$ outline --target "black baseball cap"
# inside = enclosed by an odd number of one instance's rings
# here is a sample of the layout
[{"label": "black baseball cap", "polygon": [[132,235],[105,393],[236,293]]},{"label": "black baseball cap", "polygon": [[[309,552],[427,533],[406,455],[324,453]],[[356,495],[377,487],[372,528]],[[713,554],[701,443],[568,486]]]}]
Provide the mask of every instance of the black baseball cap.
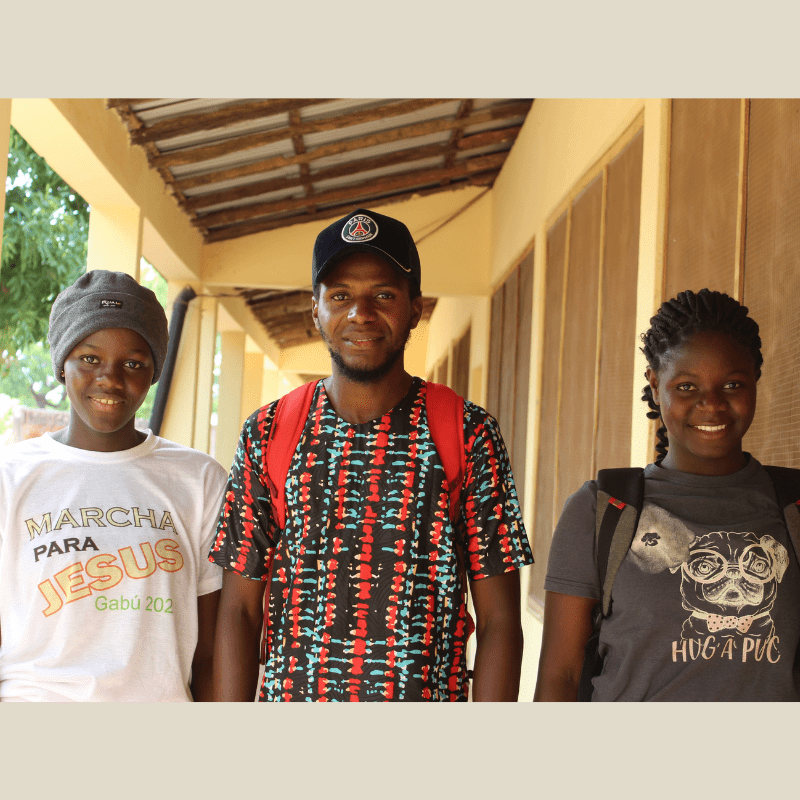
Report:
[{"label": "black baseball cap", "polygon": [[418,251],[408,228],[398,220],[363,208],[359,208],[325,228],[318,236],[315,242],[312,261],[312,285],[316,287],[329,269],[345,256],[358,252],[371,252],[381,256],[392,266],[419,289],[421,281],[421,272]]}]

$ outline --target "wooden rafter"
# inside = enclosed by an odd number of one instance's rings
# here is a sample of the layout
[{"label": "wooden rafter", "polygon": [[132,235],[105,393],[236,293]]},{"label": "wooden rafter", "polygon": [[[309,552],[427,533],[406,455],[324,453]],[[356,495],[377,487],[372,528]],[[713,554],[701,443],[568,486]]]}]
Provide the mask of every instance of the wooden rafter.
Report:
[{"label": "wooden rafter", "polygon": [[410,113],[426,107],[447,102],[442,100],[425,99],[404,101],[321,120],[298,121],[297,125],[250,134],[232,137],[220,143],[183,147],[161,154],[151,162],[153,166],[172,167],[198,163],[278,142],[291,139],[293,133],[304,135],[342,129],[367,122]]},{"label": "wooden rafter", "polygon": [[[296,109],[289,113],[289,119],[291,134],[291,138],[295,154],[300,155],[305,154],[306,150],[301,131],[302,124],[299,112]],[[306,163],[300,163],[300,178],[306,197],[311,198],[314,194],[314,188],[311,178],[309,165]],[[316,205],[311,204],[307,209],[313,214],[317,209]]]},{"label": "wooden rafter", "polygon": [[[125,101],[119,101],[116,109],[128,128],[130,135],[133,136],[138,130],[142,128],[143,124],[136,114]],[[169,171],[162,168],[157,170],[164,183],[171,188],[176,199],[181,204],[185,199],[183,193],[174,186],[174,179],[172,175]],[[158,152],[152,143],[145,143],[141,145],[150,160]]]},{"label": "wooden rafter", "polygon": [[[301,223],[341,216],[358,206],[372,207],[469,185],[487,187],[493,184],[532,102],[527,100],[458,101],[456,111],[454,101],[433,99],[360,101],[361,109],[348,112],[319,110],[305,119],[303,107],[335,101],[315,99],[236,100],[220,108],[221,100],[194,102],[190,97],[158,100],[108,100],[127,126],[132,143],[140,145],[180,205],[208,243]],[[264,143],[265,138],[281,139],[272,143],[275,156],[258,159],[247,151]],[[194,133],[194,145],[164,151],[164,141]],[[155,115],[133,110],[131,103],[151,106]],[[325,133],[316,146],[309,145],[308,135]],[[220,158],[219,166],[209,171],[208,158]],[[268,130],[253,130],[256,125],[279,125]],[[219,183],[247,183],[222,189]],[[314,169],[322,159],[334,163]],[[181,162],[183,176],[172,174]],[[262,290],[257,302],[268,302]],[[369,124],[366,133],[354,126]],[[149,126],[143,120],[158,116]]]},{"label": "wooden rafter", "polygon": [[[503,152],[459,161],[451,168],[441,168],[418,170],[388,177],[370,182],[369,193],[380,194],[398,191],[420,185],[427,185],[440,182],[444,179],[464,178],[476,173],[499,169],[506,157],[508,152]],[[282,200],[252,204],[245,207],[214,212],[198,217],[198,221],[208,228],[232,223],[258,216],[264,216],[307,208],[310,204],[307,198],[287,198]],[[317,204],[355,200],[364,195],[364,186],[349,186],[318,193],[313,197]]]},{"label": "wooden rafter", "polygon": [[[373,208],[469,186],[489,187],[494,183],[532,103],[528,100],[365,100],[348,102],[349,114],[332,100],[308,99],[199,100],[170,98],[158,100],[107,100],[126,124],[132,144],[139,145],[208,244],[298,224],[341,218],[357,207]],[[249,289],[241,287],[236,290],[272,340],[282,349],[319,340],[310,312],[311,292],[303,290]],[[275,157],[259,157],[254,149],[267,144]],[[423,319],[429,318],[436,300],[424,300]],[[485,191],[471,191],[466,207],[483,197]],[[332,106],[306,113],[303,109],[323,102]],[[190,135],[192,144],[180,146]],[[220,159],[212,169],[209,160]],[[221,187],[228,182],[241,185]]]},{"label": "wooden rafter", "polygon": [[483,173],[477,175],[471,176],[467,179],[469,184],[475,186],[491,186],[499,173],[499,170]]},{"label": "wooden rafter", "polygon": [[310,292],[302,291],[285,294],[279,292],[265,298],[256,298],[245,300],[248,306],[257,310],[257,315],[263,320],[281,316],[286,313],[292,313],[304,310],[310,306]]},{"label": "wooden rafter", "polygon": [[[463,136],[464,132],[463,127],[454,127],[452,131],[450,139],[447,146],[447,155],[445,159],[445,168],[449,168],[454,165],[458,149],[459,143]],[[474,103],[473,99],[464,99],[460,105],[456,115],[456,119],[463,119],[469,117],[472,111]],[[444,178],[441,185],[446,185],[450,182],[450,178]]]},{"label": "wooden rafter", "polygon": [[[353,176],[360,173],[420,160],[439,157],[444,158],[447,153],[447,146],[438,144],[414,148],[408,148],[385,155],[354,161],[310,173],[314,181],[321,181],[344,176]],[[302,179],[297,178],[280,178],[263,181],[259,181],[230,189],[191,196],[184,202],[184,208],[192,210],[260,195],[275,191],[302,186]]]},{"label": "wooden rafter", "polygon": [[[239,294],[244,298],[256,318],[264,327],[270,337],[282,348],[304,344],[319,338],[313,322],[311,311],[312,292],[305,290],[299,290],[285,292],[278,290],[239,290]],[[436,304],[436,298],[423,297],[422,320],[429,319]]]},{"label": "wooden rafter", "polygon": [[[211,243],[304,223],[339,217],[353,211],[354,207],[352,203],[344,203],[322,209],[315,214],[291,214],[274,219],[266,219],[220,228],[204,234],[206,242]],[[425,189],[417,189],[379,198],[363,196],[361,205],[379,201],[381,205],[388,205],[417,197],[423,197],[443,191],[442,186],[437,186]],[[471,183],[479,176],[475,177],[466,183]],[[497,171],[490,173],[496,178]]]},{"label": "wooden rafter", "polygon": [[355,151],[366,148],[446,131],[454,127],[464,127],[525,115],[530,107],[530,101],[519,101],[504,104],[472,115],[461,120],[442,119],[413,124],[322,146],[309,150],[305,154],[290,156],[277,156],[249,164],[193,176],[176,181],[176,186],[183,191],[189,189],[303,163],[308,163],[321,158]]},{"label": "wooden rafter", "polygon": [[112,108],[131,107],[129,106],[145,103],[156,102],[158,98],[141,99],[135,98],[133,99],[106,99],[105,103],[107,108]]},{"label": "wooden rafter", "polygon": [[324,103],[331,101],[324,99],[272,99],[259,101],[251,101],[225,107],[214,111],[183,115],[159,121],[138,130],[131,135],[131,141],[135,144],[158,141],[189,134],[216,129],[251,120],[258,119]]},{"label": "wooden rafter", "polygon": [[460,140],[457,145],[459,150],[465,150],[476,149],[492,145],[503,144],[507,142],[513,142],[516,138],[521,130],[521,126],[514,126],[496,130],[484,132],[465,137]]}]

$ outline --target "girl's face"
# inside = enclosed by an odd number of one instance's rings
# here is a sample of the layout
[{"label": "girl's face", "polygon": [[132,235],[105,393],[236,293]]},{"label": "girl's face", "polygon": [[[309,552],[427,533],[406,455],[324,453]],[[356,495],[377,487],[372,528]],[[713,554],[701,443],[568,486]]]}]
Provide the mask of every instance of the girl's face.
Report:
[{"label": "girl's face", "polygon": [[60,440],[69,445],[83,449],[108,452],[129,449],[142,441],[142,436],[135,430],[135,414],[147,395],[153,377],[154,365],[152,354],[148,344],[140,334],[127,328],[112,328],[96,331],[76,345],[66,358],[64,365],[64,377],[71,406],[69,427]]},{"label": "girl's face", "polygon": [[726,475],[741,469],[745,462],[742,450],[742,439],[752,422],[756,406],[756,375],[754,361],[748,350],[724,333],[700,332],[664,354],[658,373],[648,367],[647,376],[669,438],[668,454],[662,463],[664,467],[698,475]]}]

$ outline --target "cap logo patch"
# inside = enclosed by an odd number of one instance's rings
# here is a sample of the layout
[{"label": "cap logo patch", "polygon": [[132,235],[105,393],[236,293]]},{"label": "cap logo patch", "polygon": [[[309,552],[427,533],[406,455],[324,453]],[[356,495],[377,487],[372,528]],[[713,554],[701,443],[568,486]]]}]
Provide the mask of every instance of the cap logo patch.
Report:
[{"label": "cap logo patch", "polygon": [[342,231],[341,236],[344,241],[352,243],[359,243],[369,241],[375,238],[378,233],[378,226],[371,218],[365,215],[356,215],[346,222]]},{"label": "cap logo patch", "polygon": [[115,299],[100,299],[100,308],[123,308],[123,302]]}]

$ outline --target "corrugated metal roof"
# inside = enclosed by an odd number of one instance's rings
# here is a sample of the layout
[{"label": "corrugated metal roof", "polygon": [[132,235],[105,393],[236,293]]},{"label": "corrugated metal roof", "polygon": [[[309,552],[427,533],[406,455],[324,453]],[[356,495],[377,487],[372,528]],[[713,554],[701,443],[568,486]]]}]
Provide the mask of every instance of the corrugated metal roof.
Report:
[{"label": "corrugated metal roof", "polygon": [[465,100],[407,99],[244,100],[240,99],[149,99],[145,100],[108,100],[128,126],[132,142],[143,147],[153,168],[157,169],[177,200],[207,241],[217,241],[312,220],[338,216],[368,201],[385,203],[407,198],[417,192],[448,191],[467,184],[491,186],[531,104],[532,100],[486,99]]},{"label": "corrugated metal roof", "polygon": [[[489,99],[315,99],[141,99],[106,101],[122,116],[133,144],[143,147],[152,168],[156,169],[183,209],[208,242],[231,239],[265,230],[342,216],[359,206],[391,203],[411,196],[452,190],[468,185],[492,186],[533,100]],[[308,342],[318,337],[310,313],[310,292],[265,291],[241,287],[239,291],[269,336],[282,348]],[[429,316],[436,301],[425,298],[425,317]],[[442,221],[431,220],[433,228]]]}]

